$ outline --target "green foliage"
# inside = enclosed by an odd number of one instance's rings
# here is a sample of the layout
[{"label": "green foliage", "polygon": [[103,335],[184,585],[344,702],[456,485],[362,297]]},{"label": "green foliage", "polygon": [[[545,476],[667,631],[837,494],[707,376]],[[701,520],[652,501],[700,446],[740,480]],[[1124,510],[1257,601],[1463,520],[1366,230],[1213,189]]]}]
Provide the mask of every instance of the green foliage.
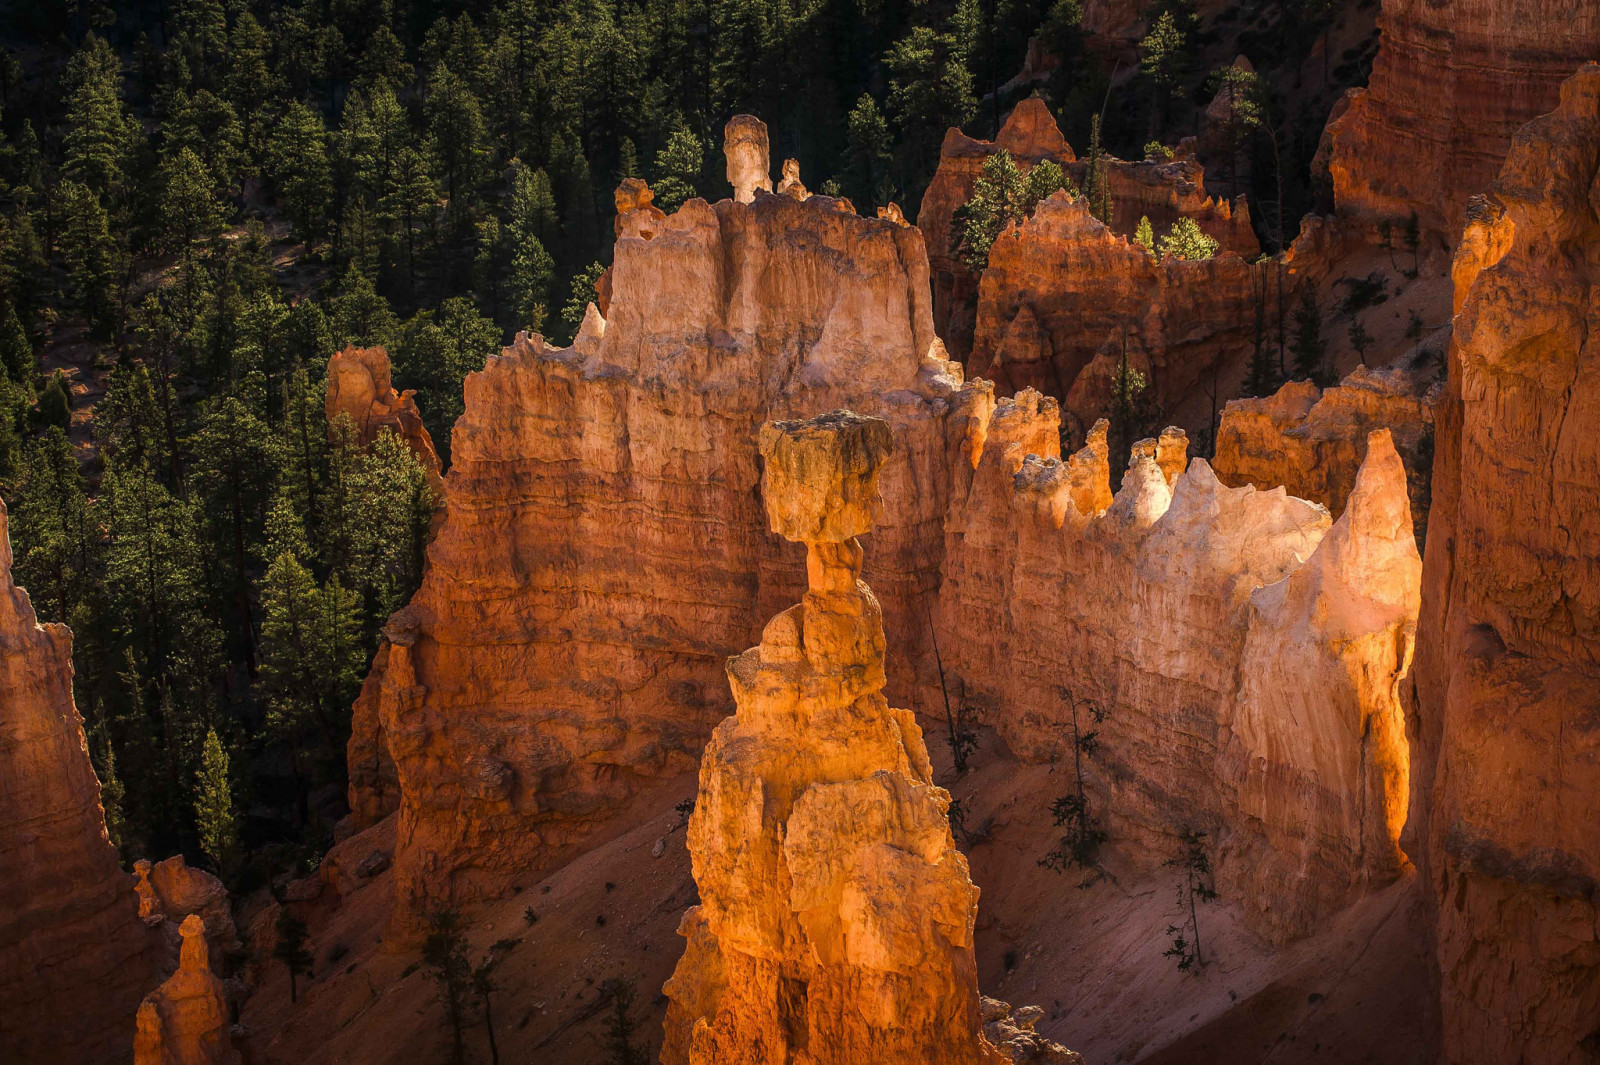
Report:
[{"label": "green foliage", "polygon": [[52,374],[38,397],[35,412],[35,423],[41,427],[56,427],[64,430],[70,427],[71,415],[71,400],[65,374],[59,370]]},{"label": "green foliage", "polygon": [[1293,359],[1293,378],[1297,380],[1310,380],[1322,387],[1335,383],[1335,376],[1326,356],[1326,344],[1322,335],[1322,314],[1316,298],[1314,286],[1306,285],[1302,289],[1298,303],[1292,315],[1293,333],[1289,346]]},{"label": "green foliage", "polygon": [[1148,382],[1144,373],[1131,364],[1127,340],[1124,336],[1117,366],[1113,379],[1109,419],[1108,448],[1113,469],[1125,467],[1134,442],[1144,437],[1151,429],[1154,419],[1147,394]]},{"label": "green foliage", "polygon": [[125,841],[126,825],[123,809],[126,794],[126,790],[116,771],[115,750],[109,738],[104,736],[100,761],[97,774],[101,783],[101,802],[105,817],[108,838],[114,847],[121,849]]},{"label": "green foliage", "polygon": [[1219,244],[1215,239],[1204,233],[1192,219],[1185,216],[1177,219],[1167,234],[1160,240],[1159,251],[1162,258],[1195,261],[1208,259],[1218,254]]},{"label": "green foliage", "polygon": [[596,286],[605,269],[602,263],[594,262],[572,278],[570,296],[562,311],[561,320],[569,331],[569,336],[575,335],[583,320],[589,303],[597,301]]},{"label": "green foliage", "polygon": [[1133,237],[1133,242],[1153,252],[1154,248],[1154,240],[1153,229],[1147,216],[1141,216]]},{"label": "green foliage", "polygon": [[1146,143],[1144,147],[1144,157],[1148,160],[1158,162],[1166,162],[1172,160],[1174,153],[1173,149],[1164,145],[1159,140],[1153,140]]},{"label": "green foliage", "polygon": [[11,381],[20,384],[27,384],[32,382],[36,369],[36,362],[33,348],[14,306],[7,305],[0,321],[0,372]]},{"label": "green foliage", "polygon": [[1007,151],[1001,150],[986,158],[981,175],[975,183],[971,198],[954,212],[951,251],[975,272],[981,272],[987,265],[990,249],[1004,229],[1029,217],[1040,201],[1058,190],[1065,189],[1072,195],[1077,195],[1058,164],[1045,159],[1024,174]]},{"label": "green foliage", "polygon": [[668,213],[674,212],[685,201],[698,195],[697,186],[703,166],[704,148],[699,138],[686,128],[680,127],[669,135],[664,146],[655,159],[655,181],[652,186],[654,205]]},{"label": "green foliage", "polygon": [[1206,964],[1202,950],[1196,903],[1214,901],[1219,897],[1213,886],[1210,860],[1205,848],[1206,833],[1185,827],[1180,834],[1181,850],[1179,855],[1165,862],[1166,867],[1179,867],[1181,875],[1178,891],[1178,907],[1183,916],[1181,923],[1167,926],[1166,933],[1171,939],[1171,945],[1162,955],[1174,958],[1179,971],[1198,973]]},{"label": "green foliage", "polygon": [[195,813],[201,848],[217,870],[225,874],[233,868],[238,846],[238,834],[234,814],[228,756],[214,729],[209,729],[204,742],[196,784]]},{"label": "green foliage", "polygon": [[416,389],[423,419],[443,460],[449,461],[450,435],[455,421],[464,412],[463,383],[467,374],[482,369],[489,357],[500,348],[500,331],[491,319],[479,314],[470,299],[453,298],[443,301],[436,312],[423,312],[409,322],[395,352],[394,364],[397,377]]},{"label": "green foliage", "polygon": [[887,121],[874,98],[864,92],[848,115],[847,124],[849,152],[846,170],[847,190],[855,201],[862,205],[885,205],[894,197],[890,170],[893,160],[893,141]]},{"label": "green foliage", "polygon": [[274,127],[267,151],[267,174],[277,189],[302,239],[313,240],[321,234],[332,191],[332,175],[327,152],[327,134],[320,114],[300,101],[292,101]]},{"label": "green foliage", "polygon": [[297,1000],[297,977],[310,973],[314,959],[305,946],[308,932],[305,922],[286,907],[280,910],[275,926],[276,939],[272,957],[284,964],[290,978],[291,1004]]}]

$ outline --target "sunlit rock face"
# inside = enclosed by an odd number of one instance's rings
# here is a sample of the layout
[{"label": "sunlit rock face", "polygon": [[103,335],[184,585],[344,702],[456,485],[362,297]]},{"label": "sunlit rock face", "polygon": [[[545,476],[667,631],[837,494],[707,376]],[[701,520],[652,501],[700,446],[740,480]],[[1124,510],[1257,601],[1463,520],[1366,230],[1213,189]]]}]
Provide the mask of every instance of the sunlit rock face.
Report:
[{"label": "sunlit rock face", "polygon": [[1109,408],[1116,371],[1126,344],[1130,366],[1148,376],[1151,402],[1167,410],[1205,388],[1216,387],[1211,374],[1230,358],[1250,349],[1256,324],[1256,301],[1271,279],[1270,266],[1253,266],[1236,254],[1224,253],[1203,261],[1164,260],[1105,226],[1090,213],[1087,202],[1062,192],[1042,202],[1027,221],[1006,231],[995,241],[979,289],[976,326],[967,367],[969,376],[993,380],[1002,395],[1030,387],[1061,401],[1070,436],[1079,439]]},{"label": "sunlit rock face", "polygon": [[134,1065],[239,1065],[241,1057],[231,1044],[227,1006],[222,981],[213,974],[209,965],[205,922],[197,913],[184,918],[180,930],[182,941],[178,969],[140,1004],[135,1020]]},{"label": "sunlit rock face", "polygon": [[396,433],[414,453],[433,487],[440,487],[440,462],[430,435],[423,424],[412,390],[397,392],[391,384],[391,363],[383,347],[361,348],[350,346],[331,356],[327,370],[325,413],[331,426],[341,414],[348,415],[363,446],[370,445],[384,428]]},{"label": "sunlit rock face", "polygon": [[1396,368],[1369,370],[1363,366],[1335,387],[1324,390],[1309,381],[1288,381],[1272,396],[1228,401],[1219,421],[1214,469],[1220,480],[1231,485],[1253,484],[1264,491],[1282,485],[1292,495],[1323,504],[1336,517],[1343,513],[1364,459],[1370,433],[1381,428],[1390,431],[1390,440],[1407,464],[1413,523],[1421,540],[1425,526],[1433,447],[1433,406],[1440,388],[1431,375]]},{"label": "sunlit rock face", "polygon": [[1386,219],[1399,226],[1415,211],[1421,229],[1455,244],[1468,198],[1489,188],[1520,126],[1555,105],[1560,84],[1582,63],[1600,54],[1600,12],[1590,0],[1541,0],[1520,4],[1489,0],[1382,0],[1380,48],[1366,89],[1351,90],[1348,105],[1329,127],[1334,195],[1339,211],[1372,221]]},{"label": "sunlit rock face", "polygon": [[1310,932],[1317,922],[1403,870],[1398,838],[1405,817],[1407,772],[1397,686],[1411,659],[1420,569],[1409,518],[1405,474],[1387,433],[1374,433],[1346,514],[1334,525],[1323,507],[1273,491],[1224,487],[1203,460],[1186,461],[1183,435],[1174,431],[1136,446],[1120,491],[1112,496],[1104,422],[1091,429],[1085,448],[1063,461],[1053,456],[1058,405],[1030,390],[1001,402],[971,385],[963,394],[972,473],[953,483],[938,626],[953,696],[981,709],[1013,750],[1038,761],[1070,758],[1076,706],[1079,729],[1095,728],[1100,746],[1085,764],[1094,817],[1117,843],[1157,861],[1172,855],[1174,835],[1185,828],[1206,831],[1219,853],[1219,885],[1242,900],[1260,932],[1279,942]]},{"label": "sunlit rock face", "polygon": [[139,922],[132,877],[122,871],[106,830],[99,785],[89,758],[82,722],[72,699],[71,633],[63,624],[39,624],[26,591],[13,584],[6,507],[0,502],[0,1060],[22,1062],[101,1063],[127,1060],[130,1017],[149,976],[146,932]]},{"label": "sunlit rock face", "polygon": [[758,493],[757,429],[765,422],[847,407],[888,420],[897,445],[882,474],[886,519],[874,533],[870,571],[896,644],[886,666],[891,691],[910,689],[913,666],[926,652],[948,478],[943,415],[960,378],[933,336],[921,234],[897,221],[859,218],[837,198],[774,196],[755,188],[752,203],[691,201],[668,217],[629,194],[611,269],[609,315],[592,307],[572,347],[557,350],[526,334],[465,382],[465,413],[453,431],[447,519],[434,537],[422,589],[394,619],[358,705],[350,748],[352,805],[362,823],[399,810],[396,868],[402,918],[432,904],[495,895],[578,850],[644,783],[693,768],[712,728],[731,708],[721,663],[757,638],[765,618],[805,587],[802,567],[767,530]]},{"label": "sunlit rock face", "polygon": [[[665,991],[671,1000],[661,1061],[670,1065],[731,1065],[789,1061],[828,1065],[870,1061],[924,1065],[1007,1060],[982,1035],[972,938],[978,895],[948,827],[949,794],[935,785],[920,730],[911,712],[890,707],[883,694],[884,633],[878,601],[860,577],[863,551],[856,537],[871,531],[879,509],[878,474],[891,450],[891,427],[883,421],[838,411],[807,421],[775,423],[761,430],[762,489],[772,530],[806,546],[807,590],[801,602],[768,621],[758,646],[728,660],[727,673],[738,711],[718,726],[705,753],[688,841],[701,903],[686,913],[681,930],[689,945]],[[1069,1062],[1077,1058],[1053,1047],[1037,1060]]]},{"label": "sunlit rock face", "polygon": [[[986,160],[998,151],[1007,151],[1025,172],[1045,159],[1057,163],[1081,187],[1085,181],[1087,161],[1076,157],[1043,100],[1031,97],[1017,104],[992,142],[970,138],[954,127],[948,131],[941,149],[941,160],[920,205],[916,222],[925,234],[932,277],[935,326],[953,356],[964,360],[974,349],[975,324],[970,305],[978,291],[979,277],[951,253],[955,211],[970,199]],[[1148,217],[1157,233],[1164,233],[1180,217],[1190,217],[1204,232],[1218,240],[1221,248],[1252,260],[1260,251],[1243,196],[1232,203],[1206,195],[1203,169],[1194,156],[1192,142],[1187,141],[1171,161],[1125,161],[1105,155],[1102,159],[1112,206],[1111,229],[1126,238],[1134,233],[1141,217]]]},{"label": "sunlit rock face", "polygon": [[[1597,176],[1600,172],[1600,68],[1590,63],[1561,87],[1559,107],[1518,132],[1488,202],[1478,205],[1454,273],[1464,282],[1450,353],[1448,388],[1437,412],[1438,442],[1416,677],[1415,834],[1435,896],[1445,1055],[1452,1062],[1578,1063],[1592,1061],[1600,1040],[1600,656],[1600,355],[1596,349]],[[1592,27],[1592,9],[1534,19],[1541,33]]]}]

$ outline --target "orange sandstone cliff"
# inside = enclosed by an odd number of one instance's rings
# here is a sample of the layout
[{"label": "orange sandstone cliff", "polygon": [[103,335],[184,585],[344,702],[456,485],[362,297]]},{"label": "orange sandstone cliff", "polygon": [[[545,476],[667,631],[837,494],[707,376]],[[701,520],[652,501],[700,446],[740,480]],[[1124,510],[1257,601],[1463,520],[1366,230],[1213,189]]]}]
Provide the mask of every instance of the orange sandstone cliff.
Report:
[{"label": "orange sandstone cliff", "polygon": [[1491,0],[1383,0],[1380,47],[1367,88],[1349,91],[1348,104],[1329,126],[1330,168],[1338,211],[1372,221],[1389,220],[1399,230],[1414,211],[1423,231],[1454,240],[1461,228],[1466,200],[1490,187],[1520,126],[1555,105],[1560,85],[1581,63],[1600,54],[1600,9],[1590,0],[1544,0],[1519,4]]},{"label": "orange sandstone cliff", "polygon": [[[1600,237],[1595,215],[1600,176],[1600,66],[1589,64],[1561,87],[1559,107],[1518,132],[1489,202],[1481,206],[1456,265],[1459,309],[1450,351],[1447,389],[1437,413],[1438,439],[1416,676],[1414,851],[1424,856],[1435,900],[1445,1059],[1465,1065],[1512,1061],[1538,1065],[1592,1061],[1600,1042],[1600,560],[1600,356],[1595,345]],[[1524,23],[1518,32],[1574,33],[1595,27],[1592,5]]]},{"label": "orange sandstone cliff", "polygon": [[947,793],[935,784],[921,732],[911,712],[891,708],[884,696],[882,609],[860,575],[864,550],[855,537],[870,532],[879,511],[878,475],[893,446],[887,422],[838,411],[808,421],[768,424],[761,432],[762,490],[773,531],[805,546],[808,587],[803,600],[768,621],[758,646],[728,660],[726,673],[739,709],[716,729],[705,754],[688,841],[701,903],[686,912],[681,930],[689,945],[665,991],[671,1000],[662,1059],[665,1065],[733,1065],[795,1059],[825,1065],[874,1061],[892,1065],[974,1065],[981,1061],[1082,1061],[1057,1047],[1002,1054],[983,1034],[972,940],[979,895],[950,831]]},{"label": "orange sandstone cliff", "polygon": [[134,1065],[237,1065],[242,1060],[231,1044],[227,1008],[222,981],[213,974],[209,964],[205,921],[195,913],[184,918],[180,930],[182,941],[178,969],[139,1005],[134,1040]]},{"label": "orange sandstone cliff", "polygon": [[0,1060],[21,1062],[100,1063],[127,1060],[129,1022],[149,976],[146,935],[138,920],[132,877],[122,871],[106,830],[99,789],[72,694],[71,634],[63,624],[39,624],[26,591],[13,584],[6,509],[0,502]]},{"label": "orange sandstone cliff", "polygon": [[946,472],[941,414],[957,380],[933,333],[921,234],[895,221],[859,218],[840,201],[817,195],[803,201],[762,191],[742,145],[737,161],[752,202],[691,200],[672,216],[637,209],[620,216],[608,316],[592,307],[572,347],[555,350],[526,335],[465,382],[466,411],[454,430],[445,520],[430,547],[428,572],[417,595],[387,626],[388,639],[357,705],[351,746],[351,804],[359,824],[398,808],[397,876],[402,915],[435,902],[490,896],[574,852],[640,787],[693,767],[713,726],[731,707],[720,675],[723,658],[754,641],[763,617],[803,587],[803,574],[767,531],[756,490],[755,429],[765,421],[846,406],[888,419],[900,444],[883,475],[889,518],[876,532],[872,575],[900,650],[888,663],[890,687],[909,688],[913,663],[927,642],[927,601],[936,582]]},{"label": "orange sandstone cliff", "polygon": [[391,364],[387,353],[382,347],[362,348],[349,346],[330,357],[327,372],[325,412],[330,425],[342,414],[349,416],[363,445],[370,445],[381,429],[387,429],[397,434],[414,453],[433,487],[440,488],[440,461],[429,433],[423,424],[412,391],[396,392],[391,383]]}]

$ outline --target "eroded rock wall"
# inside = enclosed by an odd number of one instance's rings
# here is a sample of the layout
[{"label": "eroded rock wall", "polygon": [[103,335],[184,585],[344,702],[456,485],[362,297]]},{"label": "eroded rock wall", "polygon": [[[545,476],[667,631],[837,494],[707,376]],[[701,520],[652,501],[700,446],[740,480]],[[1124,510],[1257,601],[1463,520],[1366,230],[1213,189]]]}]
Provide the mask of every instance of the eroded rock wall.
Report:
[{"label": "eroded rock wall", "polygon": [[242,1056],[232,1047],[226,999],[222,981],[212,973],[208,959],[206,922],[197,914],[191,914],[182,921],[180,956],[176,971],[140,1003],[135,1020],[134,1065],[239,1065]]},{"label": "eroded rock wall", "polygon": [[1468,198],[1490,187],[1520,126],[1555,105],[1560,84],[1584,62],[1600,54],[1600,10],[1589,0],[1540,0],[1516,4],[1495,0],[1382,0],[1380,48],[1367,87],[1350,91],[1348,105],[1329,127],[1334,195],[1338,210],[1373,222],[1386,219],[1395,225],[1396,240],[1406,219],[1415,211],[1422,231],[1455,244]]},{"label": "eroded rock wall", "polygon": [[[1465,1065],[1508,1061],[1570,1065],[1593,1060],[1600,1040],[1600,483],[1600,353],[1595,347],[1598,233],[1594,202],[1600,174],[1600,67],[1590,64],[1561,87],[1559,107],[1518,132],[1490,198],[1478,210],[1457,262],[1458,304],[1445,394],[1437,413],[1438,439],[1416,676],[1414,850],[1425,857],[1436,904],[1445,1057]],[[1594,10],[1586,7],[1535,21],[1541,32],[1576,33],[1593,26]]]},{"label": "eroded rock wall", "polygon": [[942,415],[960,369],[944,361],[931,326],[927,266],[919,231],[892,221],[859,218],[834,199],[815,195],[803,202],[753,189],[751,203],[691,201],[670,217],[637,209],[621,216],[608,317],[592,309],[571,349],[553,349],[526,335],[466,381],[466,412],[455,428],[446,492],[449,512],[431,547],[422,589],[387,626],[388,640],[358,705],[352,745],[352,809],[367,821],[399,808],[397,868],[402,914],[439,900],[462,901],[502,891],[577,847],[645,782],[692,768],[713,725],[731,709],[720,664],[759,633],[760,620],[804,585],[799,565],[766,530],[757,496],[756,430],[764,421],[843,406],[888,419],[898,446],[883,475],[888,519],[874,534],[871,572],[898,646],[887,667],[891,690],[909,691],[914,663],[926,644],[947,482]]},{"label": "eroded rock wall", "polygon": [[[1405,863],[1397,843],[1406,797],[1396,685],[1410,661],[1420,563],[1410,531],[1404,472],[1386,434],[1374,434],[1355,504],[1331,533],[1328,511],[1277,489],[1227,488],[1200,458],[1185,463],[1181,433],[1138,445],[1120,491],[1112,497],[1104,423],[1090,430],[1087,446],[1064,461],[1049,454],[1060,412],[1054,402],[1029,391],[998,403],[971,385],[964,393],[967,433],[980,442],[970,480],[954,481],[938,623],[945,667],[956,697],[981,709],[1012,749],[1032,760],[1071,760],[1075,729],[1096,730],[1100,746],[1085,764],[1093,818],[1118,844],[1160,860],[1171,856],[1180,829],[1205,830],[1217,849],[1222,889],[1249,900],[1257,929],[1279,942],[1308,932],[1317,921],[1399,874]],[[1046,442],[1044,455],[1026,453],[1038,441]]]},{"label": "eroded rock wall", "polygon": [[148,943],[138,917],[132,877],[123,871],[107,835],[98,782],[89,758],[82,722],[72,699],[71,631],[58,623],[39,624],[26,591],[13,584],[6,507],[0,502],[0,1060],[23,1062],[101,1063],[127,1060],[129,1021],[149,978]]},{"label": "eroded rock wall", "polygon": [[414,453],[435,489],[441,488],[440,462],[430,435],[423,423],[411,389],[399,393],[392,387],[390,358],[383,347],[361,348],[350,346],[334,354],[328,363],[325,408],[328,422],[333,425],[341,414],[349,415],[363,446],[370,445],[380,431],[386,429],[397,434]]}]

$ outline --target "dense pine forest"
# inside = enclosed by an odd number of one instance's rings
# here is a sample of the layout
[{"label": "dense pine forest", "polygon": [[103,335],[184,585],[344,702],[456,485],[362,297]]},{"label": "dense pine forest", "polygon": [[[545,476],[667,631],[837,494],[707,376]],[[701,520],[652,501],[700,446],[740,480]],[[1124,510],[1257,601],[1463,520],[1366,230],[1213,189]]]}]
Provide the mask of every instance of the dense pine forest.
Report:
[{"label": "dense pine forest", "polygon": [[[1135,155],[1150,138],[1175,140],[1218,85],[1199,58],[1208,41],[1184,0],[1166,0],[1132,73],[1084,59],[1076,0],[615,0],[186,0],[0,4],[0,487],[8,507],[18,575],[43,618],[72,626],[77,693],[113,836],[127,858],[183,851],[245,889],[314,864],[341,814],[349,710],[386,618],[417,588],[435,495],[412,453],[390,436],[364,449],[348,426],[324,423],[326,360],[344,345],[384,345],[446,459],[464,377],[520,329],[568,340],[611,253],[610,191],[626,176],[647,178],[661,207],[728,195],[719,140],[728,115],[747,111],[770,123],[775,158],[796,157],[811,188],[851,197],[861,214],[894,199],[913,216],[949,125],[992,136],[1032,37],[1062,61],[1044,89],[1074,145],[1102,112],[1110,148]],[[1258,186],[1279,188],[1287,213],[1304,212],[1316,194],[1304,175],[1325,110],[1273,117],[1271,85],[1252,85],[1264,110],[1245,147]],[[1303,58],[1328,23],[1332,4],[1310,0],[1247,12]]]}]

